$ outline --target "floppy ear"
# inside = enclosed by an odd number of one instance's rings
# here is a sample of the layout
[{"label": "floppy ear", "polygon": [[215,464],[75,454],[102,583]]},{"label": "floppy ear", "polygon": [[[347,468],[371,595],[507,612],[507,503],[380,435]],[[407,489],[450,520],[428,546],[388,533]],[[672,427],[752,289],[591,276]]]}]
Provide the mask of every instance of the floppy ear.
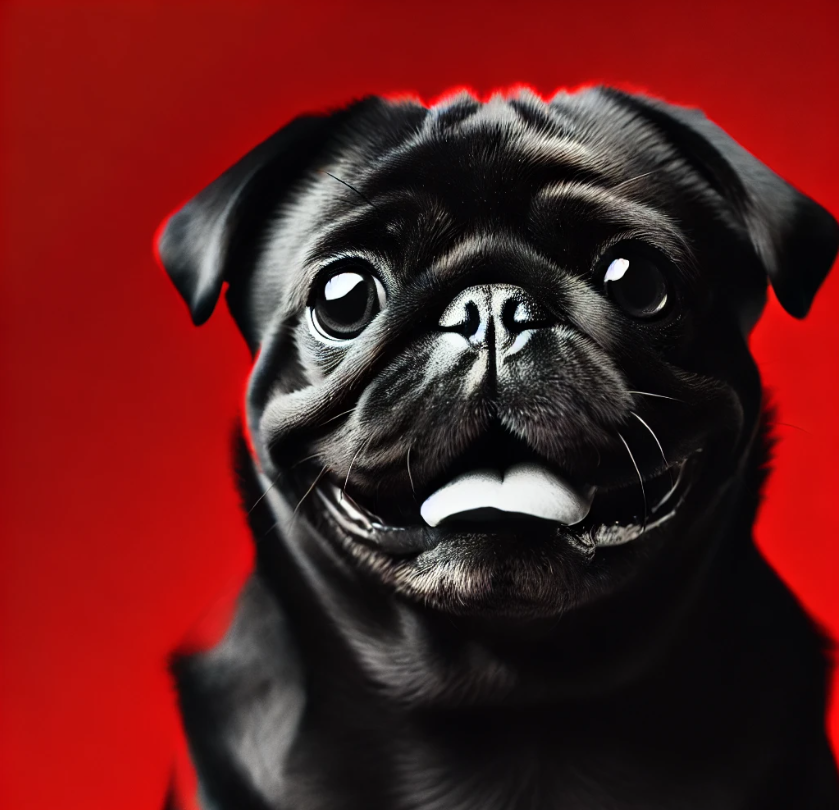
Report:
[{"label": "floppy ear", "polygon": [[333,114],[300,116],[257,146],[165,221],[159,230],[156,248],[161,263],[188,305],[195,325],[202,325],[214,311],[224,280],[234,286],[247,271],[268,212],[280,204],[290,188],[318,158],[324,156],[339,129],[352,116],[379,100],[367,98]]},{"label": "floppy ear", "polygon": [[818,289],[831,267],[839,247],[839,225],[828,211],[784,181],[697,110],[673,105],[649,98],[606,89],[608,95],[647,119],[681,152],[728,203],[745,228],[780,303],[793,317],[802,318],[807,314]]}]

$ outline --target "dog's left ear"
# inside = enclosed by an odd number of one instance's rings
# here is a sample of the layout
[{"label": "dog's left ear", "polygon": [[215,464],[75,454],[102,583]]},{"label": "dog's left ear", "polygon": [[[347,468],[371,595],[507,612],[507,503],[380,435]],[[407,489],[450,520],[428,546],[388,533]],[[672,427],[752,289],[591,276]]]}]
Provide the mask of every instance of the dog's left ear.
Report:
[{"label": "dog's left ear", "polygon": [[669,104],[649,98],[606,88],[605,93],[622,104],[629,107],[655,125],[731,206],[745,228],[780,303],[794,317],[803,318],[809,310],[816,292],[831,268],[839,247],[839,225],[827,210],[791,186],[742,147],[698,110]]},{"label": "dog's left ear", "polygon": [[[230,282],[228,299],[235,298],[253,259],[253,251],[258,248],[260,234],[271,211],[281,205],[288,192],[316,160],[323,157],[345,124],[365,109],[380,103],[379,99],[369,97],[331,114],[301,116],[295,119],[253,149],[166,220],[158,232],[156,247],[160,261],[188,306],[194,323],[202,325],[213,312],[224,282]],[[247,325],[241,322],[241,313],[233,312],[247,339]]]}]

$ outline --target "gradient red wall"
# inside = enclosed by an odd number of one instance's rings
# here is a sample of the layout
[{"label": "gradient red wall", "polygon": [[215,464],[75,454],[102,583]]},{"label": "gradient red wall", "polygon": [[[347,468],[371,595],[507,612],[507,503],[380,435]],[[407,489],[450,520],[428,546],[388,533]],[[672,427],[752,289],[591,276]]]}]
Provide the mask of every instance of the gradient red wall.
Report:
[{"label": "gradient red wall", "polygon": [[[839,5],[834,2],[576,3],[455,4],[316,2],[300,3],[6,3],[3,8],[1,361],[2,535],[0,630],[2,634],[0,804],[6,808],[158,809],[178,745],[176,712],[164,665],[166,654],[248,573],[250,546],[228,469],[228,433],[239,406],[248,366],[247,353],[223,307],[200,331],[191,326],[186,309],[151,257],[151,235],[166,214],[291,116],[373,92],[413,91],[428,99],[454,84],[485,90],[521,81],[544,92],[599,80],[644,88],[673,101],[699,105],[731,134],[790,181],[839,215]],[[759,545],[815,618],[839,636],[839,511],[836,507],[839,447],[839,279],[837,272],[826,284],[806,323],[794,322],[772,300],[752,343],[779,409],[777,461],[758,528]],[[839,713],[831,716],[834,741],[839,739]]]}]

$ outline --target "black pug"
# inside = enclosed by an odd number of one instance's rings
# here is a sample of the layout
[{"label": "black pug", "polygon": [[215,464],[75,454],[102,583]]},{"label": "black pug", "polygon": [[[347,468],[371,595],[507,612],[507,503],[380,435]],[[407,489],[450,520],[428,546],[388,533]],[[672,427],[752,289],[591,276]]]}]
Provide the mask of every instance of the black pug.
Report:
[{"label": "black pug", "polygon": [[257,567],[226,636],[216,649],[175,663],[183,717],[207,810],[462,810],[624,808],[839,808],[836,771],[824,730],[826,675],[825,641],[753,545],[752,528],[770,444],[761,385],[746,339],[764,305],[768,280],[786,311],[802,318],[836,255],[838,225],[824,209],[789,186],[698,112],[601,87],[542,100],[525,91],[481,102],[464,93],[433,106],[370,97],[333,114],[300,117],[258,146],[169,219],[158,242],[162,262],[199,325],[210,316],[226,281],[229,307],[254,355],[240,460],[243,497],[257,548]]}]

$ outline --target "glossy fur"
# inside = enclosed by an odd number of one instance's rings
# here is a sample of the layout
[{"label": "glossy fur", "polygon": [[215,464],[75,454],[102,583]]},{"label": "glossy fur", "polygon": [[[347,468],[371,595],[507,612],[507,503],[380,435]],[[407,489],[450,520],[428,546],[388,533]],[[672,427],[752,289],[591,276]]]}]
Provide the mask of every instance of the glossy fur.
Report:
[{"label": "glossy fur", "polygon": [[[526,92],[479,101],[462,94],[428,109],[416,103],[367,99],[332,115],[297,119],[244,158],[168,221],[160,242],[161,259],[199,324],[209,317],[226,280],[229,306],[256,358],[249,386],[245,427],[254,451],[237,450],[243,498],[256,541],[257,567],[226,638],[214,649],[175,663],[183,713],[206,809],[379,810],[524,810],[528,808],[839,808],[836,772],[824,732],[826,662],[819,633],[753,546],[751,530],[768,456],[767,422],[758,373],[745,342],[765,300],[767,278],[789,313],[804,316],[837,251],[837,225],[827,212],[783,182],[699,113],[604,88],[541,100]],[[423,527],[416,506],[449,476],[465,453],[504,454],[512,446],[608,493],[665,476],[683,462],[690,485],[672,519],[621,545],[604,543],[593,525]],[[387,304],[360,336],[347,344],[326,344],[308,327],[308,303],[323,271],[348,256],[370,262],[387,292]],[[673,302],[664,318],[646,322],[630,319],[603,293],[602,262],[621,244],[641,245],[667,269]],[[329,485],[387,518],[363,542],[330,519],[323,501]],[[534,329],[519,343],[492,309],[493,290],[508,290],[528,307]],[[486,302],[487,336],[469,344],[448,329],[466,300]]]}]

